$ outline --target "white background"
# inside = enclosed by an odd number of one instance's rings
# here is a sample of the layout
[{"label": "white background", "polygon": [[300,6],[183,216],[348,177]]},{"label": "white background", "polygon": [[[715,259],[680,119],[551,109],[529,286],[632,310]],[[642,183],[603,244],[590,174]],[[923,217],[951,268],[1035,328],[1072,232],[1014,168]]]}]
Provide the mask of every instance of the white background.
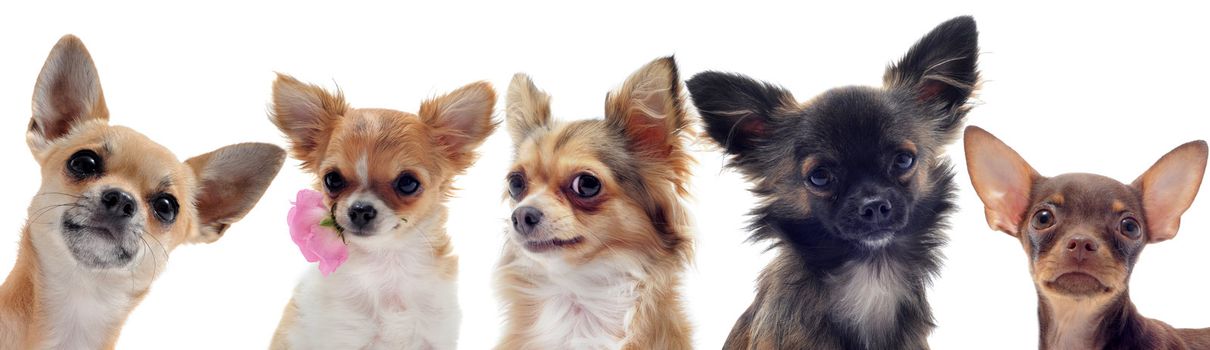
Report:
[{"label": "white background", "polygon": [[[562,119],[601,117],[605,93],[639,66],[658,56],[676,54],[684,78],[708,69],[736,71],[785,86],[802,101],[835,85],[879,85],[883,68],[934,26],[956,15],[974,14],[979,24],[983,88],[969,120],[1003,138],[1045,175],[1082,170],[1129,182],[1166,152],[1185,141],[1210,138],[1205,101],[1210,92],[1210,52],[1206,9],[1159,5],[1142,8],[1109,8],[1099,3],[1073,5],[1016,3],[992,8],[971,3],[818,5],[795,3],[666,4],[609,2],[594,4],[428,3],[390,6],[300,2],[247,2],[177,5],[161,2],[122,5],[43,3],[0,6],[0,143],[6,199],[0,201],[0,271],[10,270],[29,201],[41,183],[24,141],[34,80],[49,50],[63,33],[82,37],[97,63],[114,124],[132,126],[185,158],[243,140],[286,144],[266,116],[274,70],[344,91],[353,105],[416,111],[421,100],[485,78],[503,92],[513,72],[526,71],[553,97],[553,114]],[[313,182],[291,159],[255,210],[214,245],[180,247],[145,301],[132,313],[119,342],[120,349],[252,349],[266,347],[298,277],[310,268],[288,237],[284,218],[295,192]],[[949,149],[959,170],[959,211],[953,215],[945,267],[929,294],[939,324],[930,341],[936,349],[1035,348],[1037,340],[1036,299],[1021,246],[1010,237],[986,228],[982,206],[968,183],[960,145]],[[720,169],[725,158],[703,143],[698,145],[691,209],[697,221],[697,264],[689,271],[683,290],[700,349],[718,348],[753,295],[753,280],[769,258],[762,245],[745,243],[745,213],[754,203],[737,173]],[[490,276],[502,244],[507,208],[501,201],[511,145],[506,133],[498,132],[481,149],[483,158],[456,182],[462,188],[451,201],[449,231],[461,260],[462,349],[487,349],[497,340],[500,318]],[[1210,279],[1210,190],[1186,213],[1177,239],[1147,248],[1133,276],[1131,295],[1142,314],[1182,327],[1210,327]]]}]

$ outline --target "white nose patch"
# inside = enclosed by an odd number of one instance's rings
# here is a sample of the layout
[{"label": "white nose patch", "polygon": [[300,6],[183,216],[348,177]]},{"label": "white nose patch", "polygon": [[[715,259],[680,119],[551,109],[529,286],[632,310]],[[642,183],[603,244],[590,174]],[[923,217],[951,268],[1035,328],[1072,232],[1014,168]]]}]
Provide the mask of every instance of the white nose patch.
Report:
[{"label": "white nose patch", "polygon": [[369,184],[368,163],[368,158],[364,153],[358,160],[355,166],[356,175],[361,184]]}]

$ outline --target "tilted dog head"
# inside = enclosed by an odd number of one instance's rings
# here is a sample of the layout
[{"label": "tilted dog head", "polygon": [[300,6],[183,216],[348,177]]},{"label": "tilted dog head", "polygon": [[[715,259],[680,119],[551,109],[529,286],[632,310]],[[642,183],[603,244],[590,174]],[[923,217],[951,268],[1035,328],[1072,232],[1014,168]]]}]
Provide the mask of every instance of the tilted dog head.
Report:
[{"label": "tilted dog head", "polygon": [[513,208],[511,239],[529,255],[539,258],[562,259],[574,266],[604,255],[632,255],[653,258],[683,257],[688,251],[687,219],[678,199],[684,191],[691,159],[684,149],[682,138],[687,123],[684,99],[674,59],[668,57],[653,61],[632,74],[619,89],[610,93],[606,99],[604,120],[589,120],[561,123],[551,120],[548,95],[537,89],[527,76],[520,74],[514,77],[508,92],[507,120],[516,148],[515,161],[507,178],[509,198]]},{"label": "tilted dog head", "polygon": [[69,35],[60,40],[50,54],[37,80],[33,97],[33,112],[26,139],[42,170],[42,184],[29,209],[28,231],[42,261],[67,262],[62,257],[71,256],[75,263],[92,270],[141,270],[162,271],[168,253],[180,244],[188,242],[211,242],[217,240],[231,224],[240,219],[254,206],[282,165],[286,153],[278,147],[266,144],[236,144],[180,162],[171,152],[134,130],[108,124],[109,117],[96,68],[87,50],[79,39]]},{"label": "tilted dog head", "polygon": [[[827,249],[827,255],[881,249],[905,239],[900,233],[916,231],[936,223],[936,214],[949,208],[943,199],[949,196],[952,173],[942,147],[955,140],[969,107],[966,103],[978,84],[977,60],[977,34],[973,18],[961,17],[943,23],[921,39],[899,62],[886,69],[883,87],[838,87],[801,103],[783,88],[736,74],[709,72],[698,74],[687,83],[708,134],[732,157],[731,165],[755,182],[754,192],[764,201],[758,210],[756,240],[782,234],[776,238],[803,246],[824,245],[849,249]],[[809,225],[814,230],[763,230],[761,226],[790,226]],[[804,237],[794,233],[821,232],[830,237]]]},{"label": "tilted dog head", "polygon": [[342,228],[350,245],[374,245],[406,233],[419,219],[428,217],[451,194],[453,178],[471,165],[476,157],[475,150],[495,128],[492,116],[495,100],[494,89],[486,82],[471,83],[448,94],[422,102],[418,115],[394,110],[350,108],[340,93],[330,93],[317,86],[303,83],[289,76],[279,74],[274,86],[274,105],[271,119],[290,140],[292,156],[302,161],[303,169],[317,175],[317,187],[324,191],[335,222]]}]

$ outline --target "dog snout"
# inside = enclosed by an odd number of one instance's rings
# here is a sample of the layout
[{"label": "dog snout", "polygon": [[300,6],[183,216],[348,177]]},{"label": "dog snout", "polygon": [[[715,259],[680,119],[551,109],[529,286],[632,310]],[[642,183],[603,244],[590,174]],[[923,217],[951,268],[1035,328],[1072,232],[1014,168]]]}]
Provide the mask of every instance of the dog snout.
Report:
[{"label": "dog snout", "polygon": [[538,224],[540,224],[544,215],[541,211],[536,208],[528,206],[524,206],[516,209],[512,215],[512,223],[515,230],[523,236],[529,236],[534,232]]},{"label": "dog snout", "polygon": [[891,202],[884,198],[871,198],[863,201],[858,208],[858,217],[867,224],[882,226],[886,225],[891,221],[894,208]]},{"label": "dog snout", "polygon": [[1089,237],[1082,235],[1077,235],[1068,240],[1065,251],[1067,255],[1078,263],[1083,262],[1093,256],[1099,248],[1099,243]]},{"label": "dog snout", "polygon": [[348,216],[351,223],[353,224],[354,228],[362,229],[368,226],[375,218],[377,214],[377,211],[373,205],[363,202],[356,202],[350,206],[348,210]]},{"label": "dog snout", "polygon": [[129,220],[134,214],[137,205],[134,199],[131,195],[124,191],[116,189],[108,189],[103,192],[100,197],[101,211],[105,218],[116,221],[120,220],[122,221]]}]

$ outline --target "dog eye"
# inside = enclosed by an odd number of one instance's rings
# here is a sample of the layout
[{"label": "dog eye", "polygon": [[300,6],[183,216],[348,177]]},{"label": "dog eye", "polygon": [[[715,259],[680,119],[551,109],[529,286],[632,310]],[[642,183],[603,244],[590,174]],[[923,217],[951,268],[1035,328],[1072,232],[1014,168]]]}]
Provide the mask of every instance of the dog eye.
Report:
[{"label": "dog eye", "polygon": [[830,171],[826,169],[822,168],[818,168],[808,173],[808,183],[813,186],[821,188],[828,186],[831,182],[833,177]]},{"label": "dog eye", "polygon": [[581,197],[588,198],[595,196],[601,191],[601,182],[595,176],[588,174],[582,174],[573,179],[571,186],[574,192]]},{"label": "dog eye", "polygon": [[420,188],[420,183],[412,174],[408,173],[404,173],[396,180],[395,187],[398,192],[405,195],[411,195],[416,193]]},{"label": "dog eye", "polygon": [[67,166],[72,175],[81,179],[91,177],[98,175],[102,172],[102,161],[99,155],[90,150],[82,150],[73,154],[67,162]]},{"label": "dog eye", "polygon": [[347,184],[345,180],[342,175],[335,171],[331,171],[324,176],[324,184],[329,193],[333,194],[335,193],[339,193]]},{"label": "dog eye", "polygon": [[914,155],[910,153],[906,152],[900,152],[894,157],[893,161],[893,165],[897,171],[905,171],[910,169],[916,164],[916,159]]},{"label": "dog eye", "polygon": [[1035,213],[1033,217],[1033,227],[1038,230],[1041,230],[1049,228],[1053,226],[1055,222],[1054,214],[1050,210],[1042,209]]},{"label": "dog eye", "polygon": [[514,173],[509,175],[508,180],[507,178],[509,195],[515,200],[519,200],[519,196],[523,194],[526,188],[526,184],[524,176],[518,173]]},{"label": "dog eye", "polygon": [[1137,220],[1131,217],[1128,217],[1121,220],[1119,227],[1119,232],[1131,239],[1136,239],[1140,237],[1142,232],[1141,226]]},{"label": "dog eye", "polygon": [[150,206],[156,216],[161,222],[168,223],[173,223],[179,211],[179,206],[174,196],[165,193],[154,197],[150,202]]}]

